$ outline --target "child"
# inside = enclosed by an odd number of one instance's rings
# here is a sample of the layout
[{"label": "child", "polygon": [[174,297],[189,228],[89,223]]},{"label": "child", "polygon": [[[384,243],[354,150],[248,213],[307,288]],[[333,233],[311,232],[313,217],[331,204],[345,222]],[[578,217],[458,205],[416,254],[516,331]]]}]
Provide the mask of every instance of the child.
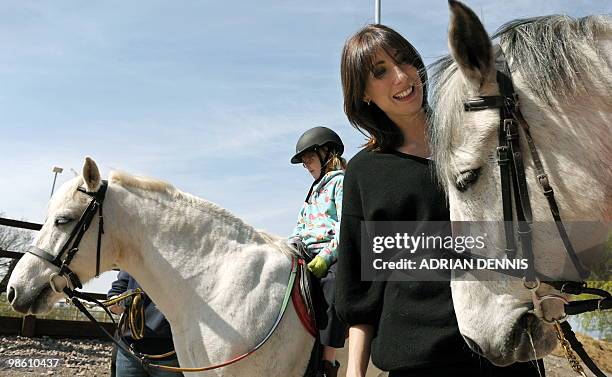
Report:
[{"label": "child", "polygon": [[308,269],[319,279],[327,307],[327,324],[319,328],[320,341],[323,346],[323,361],[320,369],[323,377],[336,377],[340,365],[335,359],[336,349],[344,346],[346,326],[336,316],[334,304],[335,278],[335,264],[337,257],[342,199],[342,192],[344,173],[346,162],[341,156],[345,148],[339,136],[327,127],[315,127],[305,132],[299,139],[296,146],[296,153],[290,161],[294,164],[302,163],[312,176],[314,180],[299,214],[297,225],[289,239],[290,243],[302,244],[314,258],[308,264]]}]

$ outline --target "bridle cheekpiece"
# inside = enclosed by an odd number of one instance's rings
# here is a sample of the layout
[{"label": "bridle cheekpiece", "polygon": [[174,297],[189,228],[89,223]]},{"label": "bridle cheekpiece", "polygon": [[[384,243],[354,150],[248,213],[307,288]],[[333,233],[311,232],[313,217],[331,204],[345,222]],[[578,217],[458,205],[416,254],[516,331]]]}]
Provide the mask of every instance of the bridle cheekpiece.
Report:
[{"label": "bridle cheekpiece", "polygon": [[26,251],[46,261],[59,268],[59,271],[52,274],[50,278],[50,287],[57,293],[62,293],[64,290],[57,287],[56,282],[56,278],[63,278],[66,283],[66,288],[72,291],[78,288],[82,288],[82,284],[79,278],[69,267],[69,265],[79,250],[79,245],[84,235],[93,221],[97,212],[99,221],[98,228],[96,263],[96,278],[100,273],[101,238],[104,233],[103,216],[103,204],[108,186],[108,182],[103,180],[99,189],[94,192],[90,192],[81,187],[77,188],[78,191],[84,193],[92,198],[85,210],[57,255],[55,256],[48,251],[33,245]]}]

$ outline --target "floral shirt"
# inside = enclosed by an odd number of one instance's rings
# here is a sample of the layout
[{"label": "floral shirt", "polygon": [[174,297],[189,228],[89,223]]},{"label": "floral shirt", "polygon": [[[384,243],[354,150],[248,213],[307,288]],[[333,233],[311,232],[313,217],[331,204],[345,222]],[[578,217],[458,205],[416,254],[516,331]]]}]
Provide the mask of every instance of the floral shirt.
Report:
[{"label": "floral shirt", "polygon": [[313,187],[312,192],[307,202],[304,203],[299,213],[296,227],[289,238],[299,238],[306,246],[312,252],[322,257],[329,267],[336,262],[339,237],[342,200],[344,171],[339,170],[326,173],[318,183]]}]

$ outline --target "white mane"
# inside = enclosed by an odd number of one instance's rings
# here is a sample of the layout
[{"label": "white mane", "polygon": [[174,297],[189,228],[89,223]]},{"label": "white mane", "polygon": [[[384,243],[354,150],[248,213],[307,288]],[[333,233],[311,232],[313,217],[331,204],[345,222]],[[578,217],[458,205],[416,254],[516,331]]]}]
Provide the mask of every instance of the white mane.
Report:
[{"label": "white mane", "polygon": [[269,243],[274,244],[275,248],[287,256],[295,255],[295,251],[287,245],[284,238],[254,228],[232,213],[216,204],[180,190],[171,184],[165,181],[153,178],[133,175],[120,170],[112,170],[109,175],[109,182],[116,184],[126,189],[137,189],[149,195],[159,195],[166,196],[172,200],[207,213],[213,213],[215,218],[222,219],[224,223],[231,225],[231,229],[235,230],[239,234],[245,235],[245,239],[262,240]]}]

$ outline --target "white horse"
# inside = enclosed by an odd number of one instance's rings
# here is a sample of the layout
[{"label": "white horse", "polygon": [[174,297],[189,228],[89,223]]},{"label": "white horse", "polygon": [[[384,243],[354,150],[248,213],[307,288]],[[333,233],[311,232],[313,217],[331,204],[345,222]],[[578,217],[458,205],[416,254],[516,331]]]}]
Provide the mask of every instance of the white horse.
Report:
[{"label": "white horse", "polygon": [[[612,23],[610,18],[591,16],[576,21],[562,15],[530,20],[518,20],[504,26],[498,34],[512,73],[515,90],[519,97],[520,110],[528,124],[552,186],[564,221],[586,221],[609,222],[612,216],[612,134]],[[464,113],[463,102],[472,97],[499,94],[490,39],[477,16],[466,5],[450,0],[451,15],[449,42],[452,57],[438,61],[433,81],[431,140],[440,179],[448,193],[452,221],[499,221],[503,219],[499,172],[496,157],[500,116],[498,109]],[[452,281],[452,294],[460,330],[470,346],[498,365],[539,358],[552,351],[557,342],[552,327],[526,313],[532,298],[520,279],[498,274],[473,274],[471,281]],[[564,248],[556,231],[533,234],[536,270],[549,276],[557,277],[566,258]],[[522,132],[521,144],[535,221],[553,222],[548,205],[536,181],[533,164]],[[609,226],[592,226],[587,232],[569,234],[577,252],[605,244]],[[505,247],[504,233],[492,231],[488,236],[488,249],[478,252],[490,257],[500,257]],[[549,300],[543,303],[544,318],[558,318],[562,313],[562,302]],[[553,289],[543,284],[538,292],[541,296]]]},{"label": "white horse", "polygon": [[[250,350],[267,334],[278,316],[291,269],[290,250],[281,238],[273,237],[255,229],[219,206],[180,191],[165,182],[135,177],[121,172],[111,172],[103,207],[105,232],[102,238],[101,271],[119,268],[130,273],[142,286],[171,324],[177,354],[181,367],[202,367],[227,361]],[[273,335],[263,347],[245,359],[226,367],[209,372],[189,375],[214,376],[303,376],[315,341],[304,328],[290,302],[283,319]],[[82,185],[89,191],[97,191],[101,184],[100,174],[94,161],[86,157],[82,177],[74,178],[59,189],[50,202],[47,218],[35,242],[36,247],[57,253],[92,198],[76,190]],[[13,308],[19,312],[37,314],[49,311],[62,295],[53,292],[49,283],[50,275],[58,270],[51,263],[27,253],[20,260],[11,276],[8,286],[8,296]],[[94,276],[98,219],[94,219],[70,267],[84,283]]]}]

